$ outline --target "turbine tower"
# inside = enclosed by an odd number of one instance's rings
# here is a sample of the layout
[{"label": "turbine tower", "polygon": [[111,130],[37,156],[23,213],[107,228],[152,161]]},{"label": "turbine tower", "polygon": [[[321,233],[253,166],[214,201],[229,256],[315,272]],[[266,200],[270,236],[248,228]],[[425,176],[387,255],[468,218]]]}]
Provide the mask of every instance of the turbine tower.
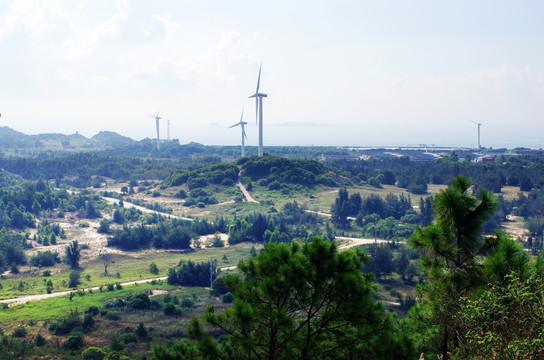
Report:
[{"label": "turbine tower", "polygon": [[480,128],[482,124],[481,123],[477,123],[473,121],[470,121],[477,125],[478,133],[478,150],[481,150],[480,137]]},{"label": "turbine tower", "polygon": [[256,98],[256,122],[258,119],[259,131],[259,139],[258,156],[261,157],[263,156],[263,121],[262,98],[267,96],[267,94],[259,93],[260,80],[261,72],[261,63],[259,70],[258,80],[257,84],[256,93],[248,98]]},{"label": "turbine tower", "polygon": [[241,120],[243,120],[243,114],[244,110],[242,110],[242,113],[241,118],[239,122],[229,127],[230,128],[236,127],[237,126],[241,126],[242,132],[242,136],[241,155],[243,157],[245,157],[245,141],[247,138],[247,136],[245,132],[245,125],[248,123]]},{"label": "turbine tower", "polygon": [[168,118],[167,123],[167,139],[169,142],[170,138],[170,121]]},{"label": "turbine tower", "polygon": [[157,112],[157,114],[155,116],[151,115],[152,118],[155,118],[156,122],[157,140],[157,150],[159,150],[160,143],[159,130],[159,119],[160,121],[161,117],[159,117],[159,112]]}]

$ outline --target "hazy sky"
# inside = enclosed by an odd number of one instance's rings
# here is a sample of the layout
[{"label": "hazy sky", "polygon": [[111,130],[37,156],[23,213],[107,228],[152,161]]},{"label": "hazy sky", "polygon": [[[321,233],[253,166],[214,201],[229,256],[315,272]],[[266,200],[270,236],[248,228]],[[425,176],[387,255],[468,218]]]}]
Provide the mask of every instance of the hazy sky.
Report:
[{"label": "hazy sky", "polygon": [[[256,146],[255,103],[247,97],[255,92],[259,64],[262,60],[261,91],[269,95],[264,101],[264,137],[265,145],[397,145],[422,144],[476,146],[477,126],[469,121],[482,122],[481,144],[487,147],[541,147],[544,143],[544,1],[365,1],[361,0],[299,1],[230,1],[68,0],[0,0],[0,123],[29,134],[57,132],[93,135],[105,129],[138,139],[155,136],[155,122],[150,116],[160,110],[162,118],[171,120],[171,137],[186,143],[194,141],[206,144],[239,144],[240,128],[226,129],[238,121],[244,105],[248,144]],[[166,121],[161,121],[161,137],[166,138]]]}]

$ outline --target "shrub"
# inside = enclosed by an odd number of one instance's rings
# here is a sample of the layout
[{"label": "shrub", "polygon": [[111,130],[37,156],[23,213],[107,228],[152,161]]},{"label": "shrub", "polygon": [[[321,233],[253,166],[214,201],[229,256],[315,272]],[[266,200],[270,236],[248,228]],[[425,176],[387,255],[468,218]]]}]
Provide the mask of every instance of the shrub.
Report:
[{"label": "shrub", "polygon": [[76,329],[81,328],[82,322],[78,312],[76,311],[71,311],[67,316],[56,321],[51,324],[49,328],[50,331],[54,332],[55,335],[67,335],[72,331]]},{"label": "shrub", "polygon": [[130,332],[128,333],[126,333],[122,334],[118,337],[119,341],[125,344],[137,343],[138,342],[138,338],[135,333]]},{"label": "shrub", "polygon": [[159,272],[159,270],[156,264],[154,263],[156,262],[151,262],[151,264],[149,266],[149,272],[152,274],[157,275]]},{"label": "shrub", "polygon": [[195,305],[194,301],[187,298],[184,298],[181,303],[181,307],[188,308],[193,308]]},{"label": "shrub", "polygon": [[167,316],[181,316],[182,314],[181,310],[171,303],[169,303],[165,305],[164,310],[164,314]]},{"label": "shrub", "polygon": [[50,270],[47,270],[43,271],[43,276],[46,277],[47,277],[51,276],[51,272]]},{"label": "shrub", "polygon": [[40,252],[38,250],[37,254],[31,257],[30,262],[32,266],[40,267],[44,267],[53,266],[57,263],[60,263],[60,259],[58,254],[59,253],[50,251]]},{"label": "shrub", "polygon": [[143,322],[140,322],[136,330],[136,334],[140,340],[145,340],[148,338],[148,334],[147,330],[144,325]]},{"label": "shrub", "polygon": [[72,270],[69,274],[69,287],[74,288],[76,288],[80,283],[80,274],[78,271]]},{"label": "shrub", "polygon": [[85,333],[89,332],[94,324],[94,319],[92,314],[85,314],[83,321],[83,328]]},{"label": "shrub", "polygon": [[15,337],[21,338],[26,336],[27,335],[27,331],[25,327],[21,326],[14,329],[12,336]]},{"label": "shrub", "polygon": [[36,336],[35,341],[35,345],[39,347],[44,346],[46,342],[45,338],[42,335],[38,333]]},{"label": "shrub", "polygon": [[92,314],[90,315],[94,316],[98,315],[99,311],[99,310],[96,306],[92,306],[88,308],[85,312],[85,314]]},{"label": "shrub", "polygon": [[116,321],[120,320],[121,318],[120,314],[117,312],[109,311],[107,311],[103,314],[101,313],[105,318],[109,320]]},{"label": "shrub", "polygon": [[85,360],[102,360],[106,357],[107,353],[103,350],[97,347],[92,346],[86,349],[82,352],[82,359]]},{"label": "shrub", "polygon": [[83,345],[83,338],[80,334],[76,334],[74,335],[70,335],[63,344],[63,348],[66,350],[72,351],[76,351],[80,349]]},{"label": "shrub", "polygon": [[135,295],[126,300],[128,301],[127,302],[130,307],[134,309],[141,310],[149,309],[151,307],[151,303],[148,294],[144,293],[140,293],[140,294]]}]

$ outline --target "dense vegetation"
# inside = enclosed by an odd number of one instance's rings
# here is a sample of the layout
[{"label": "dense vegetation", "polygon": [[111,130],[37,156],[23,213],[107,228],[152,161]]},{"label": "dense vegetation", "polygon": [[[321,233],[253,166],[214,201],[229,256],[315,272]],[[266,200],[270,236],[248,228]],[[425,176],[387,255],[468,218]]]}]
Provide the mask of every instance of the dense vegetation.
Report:
[{"label": "dense vegetation", "polygon": [[264,156],[260,157],[245,158],[240,161],[244,175],[249,177],[254,181],[259,181],[260,185],[267,186],[272,190],[277,190],[286,184],[297,184],[310,187],[320,184],[329,186],[333,186],[336,184],[328,169],[321,163],[314,160],[290,159],[277,156]]},{"label": "dense vegetation", "polygon": [[[541,251],[544,216],[542,159],[529,156],[505,156],[494,164],[477,164],[452,155],[428,162],[414,162],[407,158],[383,158],[364,161],[344,158],[323,162],[267,156],[243,158],[237,163],[221,163],[211,148],[192,144],[192,151],[202,151],[194,161],[154,161],[85,154],[58,155],[22,159],[18,165],[15,157],[2,160],[16,173],[36,181],[24,181],[3,171],[0,177],[0,271],[12,270],[7,279],[0,279],[0,286],[9,297],[33,293],[47,293],[74,288],[68,299],[76,310],[79,298],[112,295],[86,314],[76,312],[46,322],[45,326],[19,322],[0,338],[0,351],[12,358],[54,354],[58,357],[81,358],[128,356],[152,356],[156,359],[181,358],[317,358],[416,359],[423,351],[425,358],[459,359],[482,358],[520,358],[528,352],[534,359],[544,354],[541,341],[544,261],[524,250],[522,244],[537,254]],[[149,248],[184,250],[152,252],[168,257],[171,268],[152,258],[129,279],[168,275],[167,294],[157,296],[122,286],[125,259]],[[238,191],[234,185],[240,172],[250,191],[273,196],[257,204],[236,203],[200,209]],[[92,190],[69,191],[53,188],[53,182],[89,187],[101,184],[107,178],[125,180],[103,194],[118,198],[119,204],[108,205]],[[119,255],[116,249],[101,248],[93,259],[88,248],[69,237],[75,232],[88,234],[95,231],[108,235],[108,246],[132,252]],[[519,242],[494,231],[510,215],[521,215],[530,234]],[[286,200],[288,194],[311,198],[320,193],[333,193],[332,185],[341,189],[322,202],[330,206],[330,218],[309,210],[305,200]],[[121,320],[179,318],[175,331],[135,325],[121,327]],[[218,267],[232,267],[223,251],[234,254],[243,250],[248,258],[239,265],[240,275],[220,276]],[[123,207],[123,201],[136,203],[160,211],[204,218],[186,221]],[[371,245],[362,250],[338,251],[350,242],[342,236],[395,240]],[[437,190],[430,184],[448,184],[452,185],[434,196],[407,195],[389,186],[396,185],[415,195]],[[109,327],[118,331],[106,344],[96,343],[94,336]],[[80,288],[95,286],[95,281],[110,281],[92,294]],[[515,186],[521,193],[501,196],[503,186]],[[79,228],[66,233],[57,221],[69,222]],[[165,143],[164,150],[176,154],[177,145]],[[169,294],[189,290],[182,301]],[[387,309],[377,299],[399,302]],[[214,235],[212,241],[197,241],[200,235]],[[161,184],[136,180],[146,179],[166,179]],[[45,171],[41,178],[32,173],[31,167]],[[458,174],[473,176],[473,184]],[[214,303],[201,318],[206,303]],[[65,173],[55,173],[55,162]],[[205,250],[215,254],[210,263]],[[513,314],[505,320],[495,314]],[[197,318],[186,328],[189,317]],[[172,261],[172,254],[184,254]],[[398,312],[399,318],[385,313]]]}]

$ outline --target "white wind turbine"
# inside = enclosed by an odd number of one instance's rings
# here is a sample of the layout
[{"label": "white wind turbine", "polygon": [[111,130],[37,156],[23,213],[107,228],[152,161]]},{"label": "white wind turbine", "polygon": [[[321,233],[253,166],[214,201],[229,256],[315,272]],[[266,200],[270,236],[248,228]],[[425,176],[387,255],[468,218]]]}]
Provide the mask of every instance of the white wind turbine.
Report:
[{"label": "white wind turbine", "polygon": [[475,122],[471,120],[471,122],[472,122],[477,125],[478,133],[478,150],[481,150],[480,139],[480,128],[482,124],[480,123]]},{"label": "white wind turbine", "polygon": [[157,150],[158,150],[160,145],[159,128],[159,120],[162,118],[160,117],[159,116],[159,110],[155,116],[151,115],[152,118],[155,118],[156,122],[157,140]]},{"label": "white wind turbine", "polygon": [[242,110],[242,114],[239,122],[229,127],[230,128],[232,128],[237,126],[241,126],[242,132],[242,136],[241,155],[243,157],[245,157],[245,141],[247,138],[247,136],[245,130],[245,125],[248,123],[241,120],[243,120],[243,114],[244,110]]},{"label": "white wind turbine", "polygon": [[261,157],[263,156],[263,119],[262,102],[262,98],[267,96],[267,94],[259,93],[260,80],[261,72],[261,63],[259,70],[258,80],[257,85],[256,92],[249,98],[256,98],[256,122],[258,119],[259,131],[259,139],[258,156]]}]

